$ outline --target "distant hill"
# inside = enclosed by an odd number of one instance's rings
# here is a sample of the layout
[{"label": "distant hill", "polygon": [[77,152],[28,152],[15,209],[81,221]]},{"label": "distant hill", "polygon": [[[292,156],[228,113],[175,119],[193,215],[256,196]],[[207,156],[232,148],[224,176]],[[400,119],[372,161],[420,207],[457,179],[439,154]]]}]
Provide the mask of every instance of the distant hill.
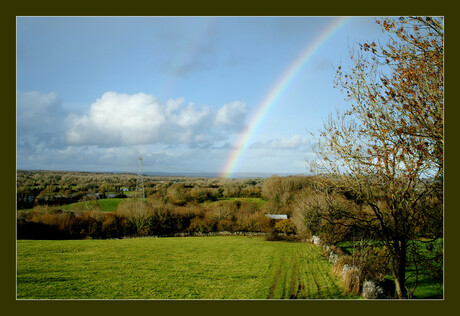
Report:
[{"label": "distant hill", "polygon": [[[183,172],[185,173],[177,172],[144,172],[143,173],[150,176],[164,176],[187,177],[199,177],[212,178],[216,178],[220,177],[220,173],[189,173]],[[290,173],[270,173],[250,172],[245,173],[235,173],[230,176],[230,178],[265,178],[270,177],[274,175],[282,176],[295,175]]]},{"label": "distant hill", "polygon": [[[221,176],[221,173],[205,172],[197,172],[193,173],[187,172],[150,172],[144,171],[143,174],[148,176],[171,177],[186,177],[209,178],[217,178]],[[274,173],[252,172],[243,172],[239,173],[234,173],[229,177],[234,179],[255,178],[267,178],[275,175],[280,176],[299,175],[304,176],[307,174],[283,173]],[[85,173],[118,174],[131,174],[135,175],[138,173],[135,171],[75,171],[53,170],[17,170],[18,172],[22,172],[33,171],[47,173]]]}]

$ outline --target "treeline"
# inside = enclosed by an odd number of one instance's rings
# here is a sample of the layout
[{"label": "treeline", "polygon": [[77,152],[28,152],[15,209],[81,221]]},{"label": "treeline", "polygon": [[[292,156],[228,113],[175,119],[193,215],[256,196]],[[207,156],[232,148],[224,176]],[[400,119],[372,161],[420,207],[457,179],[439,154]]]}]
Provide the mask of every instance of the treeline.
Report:
[{"label": "treeline", "polygon": [[[338,245],[341,241],[354,239],[377,240],[381,237],[375,234],[375,221],[367,223],[365,217],[369,213],[368,206],[363,205],[359,197],[346,188],[336,189],[324,185],[326,178],[307,176],[294,176],[282,177],[275,176],[264,179],[237,179],[166,177],[145,177],[145,183],[147,199],[142,203],[131,198],[119,204],[115,212],[103,213],[97,203],[90,204],[81,209],[72,207],[72,211],[65,211],[63,206],[54,199],[44,199],[42,194],[35,200],[32,210],[18,212],[18,238],[48,238],[46,231],[55,238],[115,238],[129,236],[166,235],[182,232],[191,233],[197,232],[240,231],[269,232],[266,214],[287,214],[289,219],[284,228],[278,227],[278,231],[290,234],[296,232],[301,238],[310,238],[315,235],[332,245]],[[24,172],[18,172],[18,196],[21,187],[42,185],[46,187],[85,186],[84,180],[92,183],[93,193],[100,193],[99,197],[104,197],[108,184],[117,187],[122,187],[136,180],[136,174],[105,174],[61,172]],[[435,239],[442,235],[442,209],[436,206],[443,201],[434,196],[426,195],[423,215],[427,217],[419,226],[415,238],[426,238]],[[258,203],[241,200],[229,201],[220,201],[229,198],[254,198]],[[87,196],[87,191],[80,194],[80,200],[93,200],[96,196]],[[358,216],[363,217],[362,222],[356,222]],[[136,217],[142,225],[136,224]]]},{"label": "treeline", "polygon": [[[137,174],[98,173],[55,171],[27,171],[19,170],[17,174],[17,209],[31,208],[37,205],[61,205],[91,198],[128,197],[136,188]],[[206,200],[212,201],[224,197],[261,197],[261,184],[264,179],[231,179],[147,176],[143,176],[146,197],[156,193],[165,202],[166,196],[174,204],[183,204],[193,201],[202,202]]]},{"label": "treeline", "polygon": [[[18,211],[18,238],[50,239],[87,238],[114,238],[159,235],[173,235],[179,233],[206,233],[223,231],[234,232],[275,232],[291,235],[297,231],[291,219],[278,221],[271,220],[265,214],[286,214],[291,218],[296,194],[304,188],[311,185],[311,178],[301,176],[279,177],[275,176],[267,179],[223,179],[193,178],[172,178],[162,179],[154,177],[146,177],[147,199],[143,201],[132,198],[128,198],[119,204],[115,212],[103,213],[93,197],[83,196],[81,200],[89,200],[83,208],[72,207],[72,211],[66,211],[63,206],[51,199],[42,204],[35,201],[35,206],[29,210]],[[120,177],[129,177],[129,175],[85,174],[76,174],[74,177],[95,182],[95,191],[104,186],[103,179],[109,183],[119,183]],[[40,173],[40,177],[50,180],[54,186],[65,186],[72,177],[56,177],[56,173]],[[29,180],[34,177],[33,173],[29,175]],[[19,184],[17,186],[24,186],[24,181]],[[136,175],[131,175],[135,181]],[[111,175],[115,180],[109,180]],[[30,180],[28,185],[33,185]]]},{"label": "treeline", "polygon": [[17,239],[72,239],[95,238],[101,239],[110,238],[153,236],[171,236],[178,233],[192,234],[199,234],[224,231],[229,232],[275,232],[290,235],[295,233],[295,229],[289,220],[274,221],[268,217],[262,207],[258,203],[241,201],[222,201],[211,204],[203,205],[191,203],[186,206],[179,206],[169,203],[165,204],[155,199],[150,198],[145,201],[134,199],[127,199],[119,204],[116,212],[102,212],[95,207],[88,211],[64,211],[58,207],[38,206],[31,210],[18,212],[17,225]]}]

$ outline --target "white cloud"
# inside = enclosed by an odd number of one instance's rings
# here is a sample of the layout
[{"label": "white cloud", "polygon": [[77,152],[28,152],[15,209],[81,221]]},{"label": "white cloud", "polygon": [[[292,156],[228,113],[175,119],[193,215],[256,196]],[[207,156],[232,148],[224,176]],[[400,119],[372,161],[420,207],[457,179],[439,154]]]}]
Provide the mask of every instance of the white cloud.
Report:
[{"label": "white cloud", "polygon": [[236,129],[241,130],[245,121],[240,119],[246,114],[246,104],[242,102],[236,101],[235,102],[229,103],[224,105],[218,110],[216,115],[215,124],[222,128],[231,130]]},{"label": "white cloud", "polygon": [[179,115],[174,115],[170,117],[176,121],[179,126],[186,128],[192,128],[201,124],[209,125],[213,117],[212,109],[210,107],[204,106],[200,109],[196,109],[195,103],[190,103],[183,109],[177,114]]},{"label": "white cloud", "polygon": [[239,132],[241,127],[245,120],[246,110],[246,104],[238,101],[223,105],[220,109],[216,110],[209,106],[198,107],[192,103],[184,105],[184,99],[170,100],[165,104],[161,104],[151,95],[140,93],[131,95],[108,92],[91,105],[88,115],[78,117],[74,116],[70,127],[65,137],[69,143],[75,145],[89,145],[112,146],[151,144],[157,143],[166,144],[192,144],[222,140],[227,137],[224,131]]},{"label": "white cloud", "polygon": [[[226,157],[226,151],[230,149],[232,134],[240,133],[246,117],[246,104],[242,102],[232,102],[217,108],[209,106],[198,106],[192,103],[188,103],[182,98],[160,103],[151,95],[140,93],[131,95],[108,92],[92,104],[85,115],[73,114],[64,108],[56,93],[18,92],[18,115],[17,158],[18,168],[23,169],[101,170],[129,170],[137,168],[137,157],[140,153],[146,157],[145,164],[151,163],[151,170],[183,170],[192,172],[198,170],[219,170]],[[129,161],[133,166],[127,165]]]},{"label": "white cloud", "polygon": [[170,115],[175,111],[179,109],[181,105],[185,100],[184,98],[178,98],[180,99],[172,100],[168,100],[166,106],[166,114],[169,115]]}]

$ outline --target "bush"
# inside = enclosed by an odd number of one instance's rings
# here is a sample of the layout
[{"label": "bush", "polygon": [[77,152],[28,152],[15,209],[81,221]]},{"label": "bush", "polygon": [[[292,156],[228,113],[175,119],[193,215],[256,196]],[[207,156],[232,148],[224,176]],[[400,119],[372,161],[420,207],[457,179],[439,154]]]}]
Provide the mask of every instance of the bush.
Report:
[{"label": "bush", "polygon": [[167,201],[175,205],[180,206],[184,206],[187,202],[191,200],[191,198],[188,194],[188,192],[184,185],[180,183],[176,183],[172,185],[167,189]]},{"label": "bush", "polygon": [[102,234],[105,238],[118,238],[123,236],[123,227],[120,220],[120,217],[114,214],[107,213],[102,220],[101,232]]},{"label": "bush", "polygon": [[217,225],[217,230],[220,231],[227,231],[232,232],[237,231],[238,227],[238,225],[233,221],[229,219],[222,219],[224,220],[220,220]]},{"label": "bush", "polygon": [[265,240],[268,241],[280,241],[284,240],[283,236],[281,236],[276,232],[273,230],[269,232],[268,232],[266,236],[265,235]]},{"label": "bush", "polygon": [[282,220],[280,220],[275,223],[274,228],[276,232],[281,233],[288,235],[292,235],[295,234],[295,228],[291,222],[290,220],[286,219]]},{"label": "bush", "polygon": [[238,230],[248,232],[266,232],[270,230],[270,220],[261,212],[253,214],[243,213],[239,212],[237,215],[236,222],[238,226]]},{"label": "bush", "polygon": [[217,230],[217,220],[212,217],[208,216],[203,218],[197,217],[193,218],[190,223],[189,230],[191,232],[206,233],[213,232]]},{"label": "bush", "polygon": [[202,203],[206,201],[216,201],[217,199],[217,194],[214,189],[196,188],[191,190],[191,199],[196,202],[198,203]]},{"label": "bush", "polygon": [[361,265],[362,274],[365,279],[374,281],[381,282],[385,280],[385,276],[390,273],[389,266],[389,260],[390,256],[386,248],[381,248],[376,246],[368,249],[363,253],[357,254],[363,258]]}]

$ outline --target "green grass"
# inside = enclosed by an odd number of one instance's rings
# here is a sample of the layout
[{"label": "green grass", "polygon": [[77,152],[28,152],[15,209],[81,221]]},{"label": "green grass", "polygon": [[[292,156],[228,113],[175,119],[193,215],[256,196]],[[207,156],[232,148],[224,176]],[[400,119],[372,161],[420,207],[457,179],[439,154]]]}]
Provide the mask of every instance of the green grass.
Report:
[{"label": "green grass", "polygon": [[226,202],[235,202],[233,201],[248,202],[255,203],[260,206],[264,205],[267,201],[265,199],[261,198],[257,198],[241,197],[233,197],[231,198],[220,198],[216,201],[210,202],[204,202],[207,203],[216,203],[222,201],[225,203]]},{"label": "green grass", "polygon": [[17,241],[17,299],[269,299],[296,298],[300,299],[321,298],[357,298],[345,294],[340,280],[332,274],[330,263],[322,258],[317,247],[309,244],[265,241],[262,237],[221,236],[217,237],[148,238],[113,240]]},{"label": "green grass", "polygon": [[110,198],[106,199],[101,199],[67,204],[64,207],[65,210],[77,210],[75,209],[82,210],[91,209],[95,207],[100,207],[100,209],[104,212],[110,212],[115,211],[119,203],[126,199],[120,198]]},{"label": "green grass", "polygon": [[[414,293],[413,294],[413,298],[422,299],[443,299],[443,287],[442,283],[436,281],[429,277],[429,272],[431,271],[420,269],[419,267],[419,275]],[[412,259],[408,257],[410,264],[406,269],[406,274],[407,282],[406,286],[410,289],[414,288],[415,282],[415,269]],[[339,244],[340,247],[348,253],[351,254],[353,253],[353,241],[344,241]],[[443,244],[443,239],[439,239],[432,245],[439,250],[442,250]],[[421,248],[426,247],[426,245],[421,241],[416,241]],[[391,280],[394,280],[393,276],[389,275],[386,277]],[[359,247],[359,242],[355,242],[357,250]],[[427,258],[431,257],[427,251]],[[378,241],[374,243],[378,245]]]},{"label": "green grass", "polygon": [[[442,280],[438,280],[437,283],[433,278],[433,272],[437,271],[443,273],[443,263],[433,260],[434,254],[426,249],[427,245],[431,244],[433,251],[442,253],[443,247],[443,239],[439,239],[431,243],[426,243],[422,241],[416,241],[419,250],[430,263],[431,267],[419,268],[420,273],[417,281],[417,285],[413,294],[413,298],[434,299],[443,299],[443,287]],[[415,282],[415,274],[416,270],[412,258],[409,258],[411,264],[406,268],[407,283],[408,287],[413,289]],[[442,274],[440,275],[442,279]]]}]

